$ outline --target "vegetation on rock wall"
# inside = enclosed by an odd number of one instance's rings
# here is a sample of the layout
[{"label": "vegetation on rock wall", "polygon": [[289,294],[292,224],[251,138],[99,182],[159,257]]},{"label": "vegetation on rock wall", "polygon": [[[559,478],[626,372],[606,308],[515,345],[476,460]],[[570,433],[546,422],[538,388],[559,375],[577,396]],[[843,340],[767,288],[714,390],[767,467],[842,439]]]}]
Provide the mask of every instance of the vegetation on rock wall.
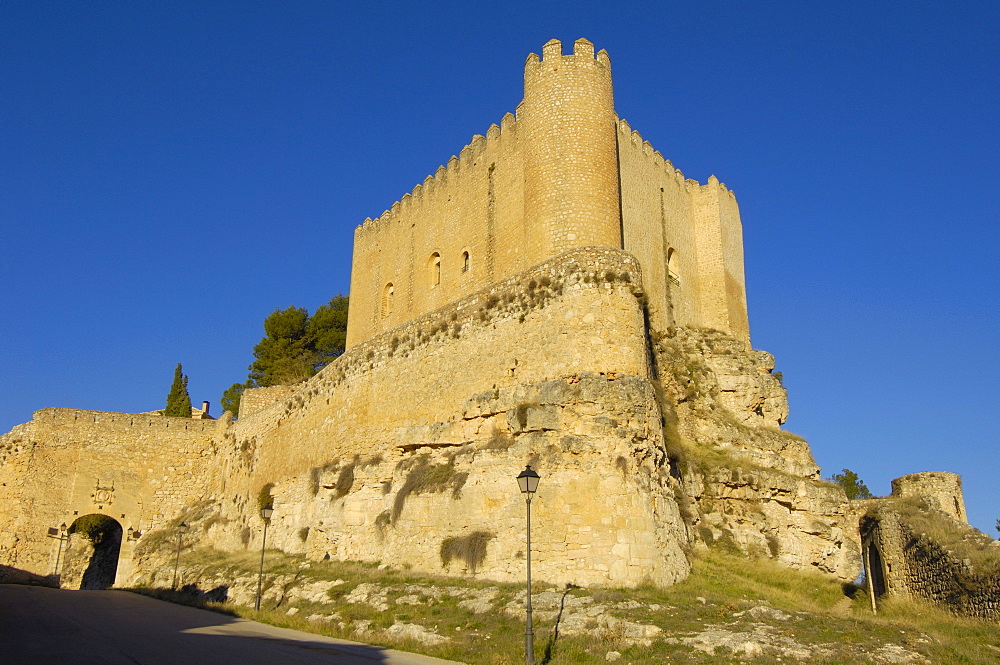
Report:
[{"label": "vegetation on rock wall", "polygon": [[457,498],[468,477],[468,472],[455,472],[454,463],[432,464],[426,455],[422,455],[412,461],[405,481],[395,497],[391,515],[391,521],[395,522],[401,514],[407,498],[412,494],[431,492],[441,492],[447,489],[452,489],[453,495]]},{"label": "vegetation on rock wall", "polygon": [[354,473],[357,463],[357,459],[340,470],[335,486],[335,497],[341,498],[347,495],[353,486],[355,477]]},{"label": "vegetation on rock wall", "polygon": [[476,531],[465,536],[447,538],[441,543],[440,554],[442,566],[447,568],[452,559],[464,561],[469,572],[475,573],[477,568],[482,564],[486,556],[486,546],[496,535],[485,531]]},{"label": "vegetation on rock wall", "polygon": [[274,487],[274,483],[267,483],[262,486],[257,495],[258,513],[265,507],[273,505],[272,491]]}]

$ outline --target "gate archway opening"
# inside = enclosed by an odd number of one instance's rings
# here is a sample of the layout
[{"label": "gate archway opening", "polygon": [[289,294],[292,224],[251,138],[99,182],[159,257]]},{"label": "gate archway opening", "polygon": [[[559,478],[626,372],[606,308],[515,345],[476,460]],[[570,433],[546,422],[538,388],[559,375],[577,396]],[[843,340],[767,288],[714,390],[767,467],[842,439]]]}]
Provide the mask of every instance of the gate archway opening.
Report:
[{"label": "gate archway opening", "polygon": [[83,572],[79,588],[83,590],[103,590],[113,586],[116,577],[123,533],[121,524],[115,519],[103,514],[94,513],[78,517],[67,531],[70,535],[89,542],[92,547],[92,553]]},{"label": "gate archway opening", "polygon": [[876,598],[880,597],[886,593],[886,584],[882,558],[875,542],[868,543],[868,554],[870,583],[873,594]]}]

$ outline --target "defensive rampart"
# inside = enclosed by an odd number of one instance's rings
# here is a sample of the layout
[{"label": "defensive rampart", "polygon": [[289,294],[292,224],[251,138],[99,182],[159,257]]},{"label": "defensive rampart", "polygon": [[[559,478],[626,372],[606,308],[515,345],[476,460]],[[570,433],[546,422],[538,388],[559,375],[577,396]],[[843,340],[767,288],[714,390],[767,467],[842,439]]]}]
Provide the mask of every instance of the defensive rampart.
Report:
[{"label": "defensive rampart", "polygon": [[[49,529],[72,524],[80,516],[97,513],[116,519],[125,531],[143,532],[160,527],[187,505],[207,495],[212,489],[207,471],[215,449],[211,442],[213,435],[227,426],[227,422],[54,408],[34,412],[32,420],[0,438],[0,482],[8,508],[0,518],[0,563],[42,575],[54,572],[59,540],[48,537]],[[124,542],[118,579],[126,579],[130,574],[133,541]]]},{"label": "defensive rampart", "polygon": [[[472,567],[494,579],[518,579],[523,501],[516,488],[517,461],[531,460],[547,480],[537,500],[539,575],[556,582],[637,584],[645,580],[666,584],[686,576],[685,537],[671,494],[656,488],[669,477],[660,429],[660,412],[650,383],[639,265],[626,251],[581,247],[356,346],[284,400],[241,420],[225,434],[230,459],[224,496],[241,497],[223,507],[231,540],[256,523],[256,498],[261,488],[274,483],[273,543],[291,551],[304,550],[317,557],[375,560],[440,572],[443,540],[492,533],[483,558]],[[431,470],[438,481],[421,484],[417,479]]]},{"label": "defensive rampart", "polygon": [[912,596],[944,605],[955,613],[995,621],[1000,620],[1000,550],[992,539],[977,533],[967,525],[936,509],[929,501],[911,498],[902,500],[893,499],[878,501],[861,520],[860,527],[865,564],[874,600],[886,594],[906,597]]},{"label": "defensive rampart", "polygon": [[686,179],[615,115],[609,56],[584,39],[576,41],[572,54],[562,54],[562,45],[553,39],[543,47],[541,59],[532,53],[525,65],[524,99],[512,114],[473,141],[377,219],[365,221],[355,232],[348,347],[575,247],[598,246],[627,250],[637,257],[645,275],[651,323],[662,331],[674,325],[714,327],[749,342],[742,257],[742,231],[735,196],[712,176],[706,186]]}]

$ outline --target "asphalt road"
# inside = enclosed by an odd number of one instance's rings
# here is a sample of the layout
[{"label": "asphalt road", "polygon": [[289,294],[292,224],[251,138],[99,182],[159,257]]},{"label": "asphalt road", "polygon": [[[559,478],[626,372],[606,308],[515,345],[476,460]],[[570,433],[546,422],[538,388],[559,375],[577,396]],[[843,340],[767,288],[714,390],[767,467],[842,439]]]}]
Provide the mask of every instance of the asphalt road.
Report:
[{"label": "asphalt road", "polygon": [[203,610],[168,603],[124,591],[77,591],[18,585],[0,585],[0,662],[4,665],[192,665],[204,663],[211,665],[318,665],[445,665],[454,662],[275,627]]}]

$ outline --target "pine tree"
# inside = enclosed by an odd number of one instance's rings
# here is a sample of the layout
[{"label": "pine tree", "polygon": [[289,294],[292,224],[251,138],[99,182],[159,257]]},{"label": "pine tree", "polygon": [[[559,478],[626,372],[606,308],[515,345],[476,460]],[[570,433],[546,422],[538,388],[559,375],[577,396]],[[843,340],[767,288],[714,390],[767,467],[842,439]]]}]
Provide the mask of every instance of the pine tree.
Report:
[{"label": "pine tree", "polygon": [[234,416],[238,416],[243,392],[248,388],[254,387],[253,383],[249,380],[243,383],[235,383],[223,393],[220,404],[223,410],[231,412]]},{"label": "pine tree", "polygon": [[841,474],[834,474],[830,480],[843,488],[849,500],[857,500],[874,498],[869,489],[862,480],[858,477],[857,473],[845,468]]},{"label": "pine tree", "polygon": [[328,304],[321,306],[311,317],[305,308],[292,306],[282,310],[277,309],[264,320],[265,337],[254,347],[255,360],[249,367],[249,387],[262,387],[294,384],[311,377],[344,351],[346,343],[348,296],[336,295]]},{"label": "pine tree", "polygon": [[182,366],[179,362],[175,370],[173,382],[167,397],[166,407],[163,413],[166,416],[182,417],[191,418],[191,401],[187,389],[188,377],[182,374]]}]

